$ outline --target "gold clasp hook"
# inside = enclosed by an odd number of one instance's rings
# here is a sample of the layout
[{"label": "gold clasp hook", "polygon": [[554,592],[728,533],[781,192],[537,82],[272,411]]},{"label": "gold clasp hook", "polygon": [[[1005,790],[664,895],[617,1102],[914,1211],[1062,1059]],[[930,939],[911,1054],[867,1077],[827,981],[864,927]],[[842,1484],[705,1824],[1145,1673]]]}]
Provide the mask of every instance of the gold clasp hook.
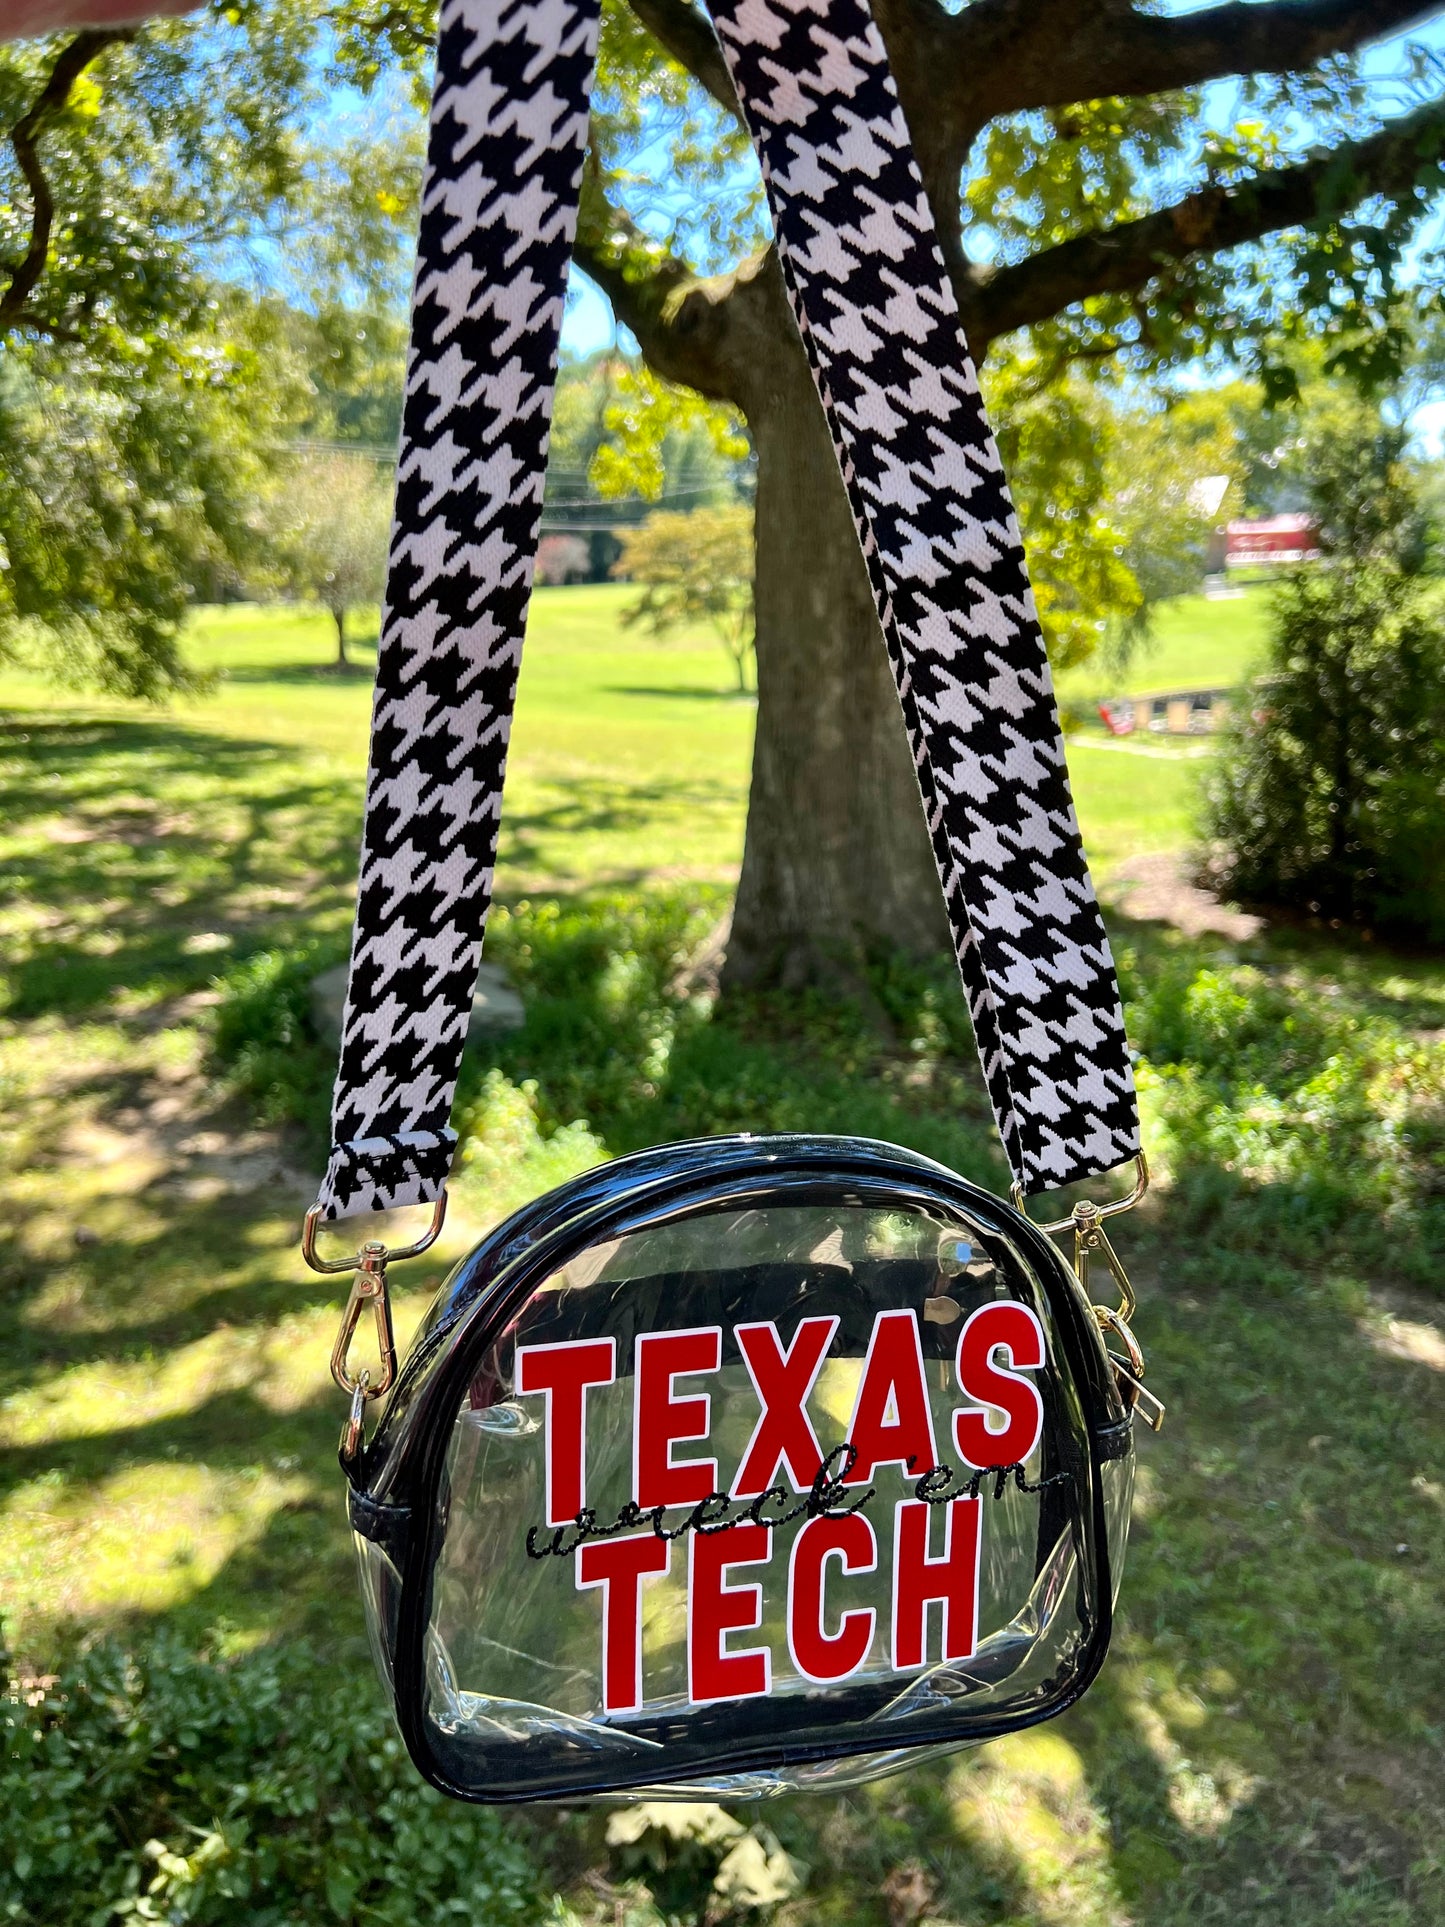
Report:
[{"label": "gold clasp hook", "polygon": [[[360,1386],[366,1399],[380,1397],[390,1388],[396,1377],[396,1355],[386,1268],[389,1254],[384,1244],[369,1240],[358,1249],[351,1290],[330,1360],[331,1375],[341,1390],[352,1396]],[[366,1371],[353,1378],[348,1369],[347,1359],[354,1333],[368,1303],[372,1308],[379,1354],[379,1376],[373,1386]]]},{"label": "gold clasp hook", "polygon": [[[1115,1335],[1124,1345],[1128,1359],[1108,1353],[1128,1408],[1138,1410],[1154,1431],[1161,1430],[1166,1407],[1143,1385],[1145,1358],[1130,1326],[1138,1306],[1136,1296],[1122,1263],[1103,1227],[1106,1219],[1131,1209],[1141,1201],[1150,1183],[1147,1162],[1141,1150],[1135,1161],[1135,1182],[1129,1196],[1102,1204],[1081,1200],[1067,1218],[1038,1226],[1046,1235],[1073,1231],[1073,1271],[1103,1333]],[[1117,1308],[1096,1303],[1090,1286],[1094,1258],[1101,1258],[1117,1289],[1120,1301]],[[1013,1185],[1014,1206],[1023,1214],[1026,1201],[1020,1185]]]},{"label": "gold clasp hook", "polygon": [[1119,1257],[1103,1228],[1101,1220],[1108,1208],[1085,1202],[1076,1206],[1073,1215],[1059,1229],[1072,1225],[1074,1236],[1074,1270],[1081,1286],[1093,1302],[1090,1287],[1092,1261],[1097,1254],[1102,1260],[1112,1277],[1120,1296],[1118,1315],[1126,1325],[1132,1319],[1137,1308],[1136,1296]]},{"label": "gold clasp hook", "polygon": [[[329,1275],[353,1272],[353,1282],[330,1361],[331,1374],[338,1387],[354,1400],[383,1397],[395,1381],[397,1366],[387,1273],[388,1263],[413,1258],[428,1249],[440,1234],[446,1215],[447,1195],[445,1189],[438,1195],[427,1231],[412,1244],[396,1251],[375,1240],[365,1241],[350,1259],[323,1259],[317,1252],[316,1241],[322,1218],[322,1205],[313,1205],[305,1217],[301,1250],[306,1263],[315,1271]],[[357,1326],[368,1304],[372,1309],[380,1357],[379,1377],[373,1383],[367,1371],[352,1375],[347,1358]]]}]

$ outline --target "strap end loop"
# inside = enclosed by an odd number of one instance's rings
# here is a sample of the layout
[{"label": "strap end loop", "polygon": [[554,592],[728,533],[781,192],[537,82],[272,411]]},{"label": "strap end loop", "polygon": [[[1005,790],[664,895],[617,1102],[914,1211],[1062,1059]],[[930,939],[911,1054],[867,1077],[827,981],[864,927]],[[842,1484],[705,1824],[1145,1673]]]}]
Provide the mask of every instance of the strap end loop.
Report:
[{"label": "strap end loop", "polygon": [[302,1256],[309,1267],[318,1273],[330,1275],[352,1272],[361,1268],[363,1255],[379,1251],[386,1263],[403,1261],[420,1255],[433,1245],[444,1227],[448,1203],[448,1192],[444,1187],[434,1201],[431,1220],[421,1237],[408,1246],[393,1248],[371,1241],[364,1243],[352,1257],[339,1259],[322,1258],[317,1250],[317,1239],[321,1225],[327,1221],[325,1207],[320,1200],[311,1206],[304,1219],[301,1246]]},{"label": "strap end loop", "polygon": [[[1149,1187],[1150,1173],[1145,1154],[1142,1149],[1133,1158],[1134,1182],[1129,1195],[1102,1204],[1081,1203],[1066,1219],[1040,1224],[1036,1227],[1047,1235],[1077,1228],[1082,1217],[1096,1224],[1134,1208],[1141,1202]],[[1011,1186],[1012,1202],[1021,1215],[1027,1216],[1026,1207],[1027,1197],[1020,1182],[1016,1181]]]}]

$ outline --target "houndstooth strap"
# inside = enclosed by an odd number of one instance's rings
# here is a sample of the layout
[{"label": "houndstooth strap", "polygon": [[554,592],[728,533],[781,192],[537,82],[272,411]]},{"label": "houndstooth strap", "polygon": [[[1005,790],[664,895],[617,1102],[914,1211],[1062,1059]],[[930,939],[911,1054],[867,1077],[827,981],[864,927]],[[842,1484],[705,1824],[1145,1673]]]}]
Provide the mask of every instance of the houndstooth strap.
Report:
[{"label": "houndstooth strap", "polygon": [[379,648],[357,910],[332,1120],[333,1147],[319,1199],[327,1218],[434,1199],[446,1180],[456,1143],[449,1119],[491,895],[506,754],[538,533],[559,334],[577,212],[598,21],[596,0],[446,0],[441,13],[386,600]]},{"label": "houndstooth strap", "polygon": [[[1138,1120],[1115,975],[1073,812],[1049,671],[1014,515],[880,37],[863,0],[715,0],[713,14],[762,162],[793,306],[832,430],[896,677],[989,1092],[1012,1170],[1027,1189],[1107,1171],[1139,1150]],[[580,183],[597,18],[595,0],[447,0],[442,12],[387,599],[379,657],[357,919],[333,1117],[333,1149],[320,1199],[326,1217],[431,1200],[445,1182],[456,1140],[448,1124],[489,904],[508,736],[537,539],[559,328]]]},{"label": "houndstooth strap", "polygon": [[791,301],[832,430],[901,699],[988,1088],[1009,1162],[1024,1187],[1059,1185],[1118,1165],[1139,1150],[1137,1111],[1115,972],[1075,819],[1046,652],[1027,575],[1022,541],[881,37],[864,0],[714,0],[712,14],[761,159]]}]

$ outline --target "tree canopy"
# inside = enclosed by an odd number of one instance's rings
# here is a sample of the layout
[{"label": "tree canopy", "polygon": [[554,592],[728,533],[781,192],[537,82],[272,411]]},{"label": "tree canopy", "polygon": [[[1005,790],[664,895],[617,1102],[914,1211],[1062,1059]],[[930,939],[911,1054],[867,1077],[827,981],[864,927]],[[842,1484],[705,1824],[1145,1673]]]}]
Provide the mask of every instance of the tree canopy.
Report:
[{"label": "tree canopy", "polygon": [[[1361,50],[1437,11],[1417,0],[1273,0],[1164,15],[1110,0],[980,0],[951,11],[931,0],[880,0],[877,12],[974,353],[1024,327],[1045,366],[1080,357],[1115,360],[1139,372],[1222,351],[1254,362],[1285,388],[1290,379],[1276,349],[1292,337],[1325,336],[1333,365],[1371,376],[1399,360],[1402,266],[1439,190],[1445,115],[1437,61],[1424,50],[1408,54],[1393,89],[1367,81]],[[736,401],[748,378],[733,362],[750,312],[775,296],[772,255],[751,253],[722,284],[716,272],[731,243],[762,238],[756,199],[715,195],[718,181],[737,183],[736,102],[709,23],[691,0],[635,0],[630,16],[608,15],[580,260],[654,359]],[[634,147],[656,136],[638,101],[655,101],[674,118],[671,172],[688,180],[703,208],[668,224],[641,223]],[[1210,84],[1236,78],[1234,110],[1222,116]],[[1387,119],[1402,90],[1416,103]],[[1427,283],[1438,270],[1433,256],[1418,264]]]},{"label": "tree canopy", "polygon": [[[202,21],[104,29],[0,48],[0,325],[0,436],[7,454],[0,480],[0,648],[33,648],[58,667],[130,694],[156,696],[188,680],[175,637],[188,600],[234,587],[253,566],[266,529],[259,508],[272,467],[297,435],[394,438],[404,325],[397,309],[407,270],[408,227],[420,162],[416,122],[378,144],[363,131],[323,141],[313,121],[329,81],[318,66],[325,18],[317,9],[215,7]],[[370,318],[372,341],[391,351],[377,394],[375,353],[363,349]]]}]

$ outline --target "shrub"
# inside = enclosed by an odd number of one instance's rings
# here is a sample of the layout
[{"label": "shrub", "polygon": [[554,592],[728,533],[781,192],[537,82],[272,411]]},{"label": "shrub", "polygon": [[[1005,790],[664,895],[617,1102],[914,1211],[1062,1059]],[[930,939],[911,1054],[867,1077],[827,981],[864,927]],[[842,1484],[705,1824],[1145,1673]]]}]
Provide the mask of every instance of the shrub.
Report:
[{"label": "shrub", "polygon": [[1445,935],[1445,645],[1438,601],[1419,584],[1427,533],[1417,482],[1404,459],[1405,433],[1360,403],[1341,410],[1311,449],[1312,503],[1326,560],[1318,570],[1303,569],[1276,592],[1267,669],[1237,709],[1208,791],[1207,826],[1218,847],[1218,881],[1235,897],[1430,939]]},{"label": "shrub", "polygon": [[1209,793],[1208,828],[1220,847],[1219,880],[1231,896],[1433,939],[1445,935],[1445,640],[1437,610],[1412,580],[1384,566],[1342,564],[1298,575],[1277,592],[1268,673],[1252,686],[1226,736]]},{"label": "shrub", "polygon": [[574,1120],[544,1136],[539,1127],[536,1079],[525,1079],[518,1085],[495,1067],[485,1073],[478,1098],[463,1109],[466,1133],[462,1139],[457,1163],[480,1195],[482,1206],[497,1217],[604,1160],[606,1148],[592,1133],[583,1119]]},{"label": "shrub", "polygon": [[262,1124],[303,1123],[315,1147],[324,1145],[336,1048],[318,1039],[311,1015],[311,985],[315,975],[336,959],[334,950],[307,944],[294,951],[265,950],[239,961],[217,981],[219,999],[213,1019],[212,1040],[216,1059],[225,1066],[230,1084],[256,1100],[256,1116]]},{"label": "shrub", "polygon": [[1438,1281],[1445,1217],[1441,1183],[1445,1145],[1445,1046],[1401,1023],[1401,1012],[1356,986],[1300,968],[1284,971],[1203,958],[1189,947],[1150,959],[1145,971],[1128,948],[1120,953],[1130,1037],[1140,1052],[1139,1079],[1155,1145],[1178,1180],[1177,1207],[1213,1218],[1227,1196],[1237,1243],[1289,1226],[1293,1233],[1371,1238],[1376,1263],[1429,1287]]},{"label": "shrub", "polygon": [[315,1927],[329,1921],[476,1923],[474,1927],[508,1927],[546,1917],[543,1889],[521,1824],[450,1803],[424,1786],[411,1768],[372,1680],[339,1673],[330,1660],[303,1647],[218,1660],[195,1654],[164,1633],[136,1652],[105,1641],[71,1661],[57,1677],[11,1681],[3,1700],[5,1743],[0,1775],[0,1920],[43,1921],[50,1927],[98,1927],[117,1918],[186,1927]]}]

